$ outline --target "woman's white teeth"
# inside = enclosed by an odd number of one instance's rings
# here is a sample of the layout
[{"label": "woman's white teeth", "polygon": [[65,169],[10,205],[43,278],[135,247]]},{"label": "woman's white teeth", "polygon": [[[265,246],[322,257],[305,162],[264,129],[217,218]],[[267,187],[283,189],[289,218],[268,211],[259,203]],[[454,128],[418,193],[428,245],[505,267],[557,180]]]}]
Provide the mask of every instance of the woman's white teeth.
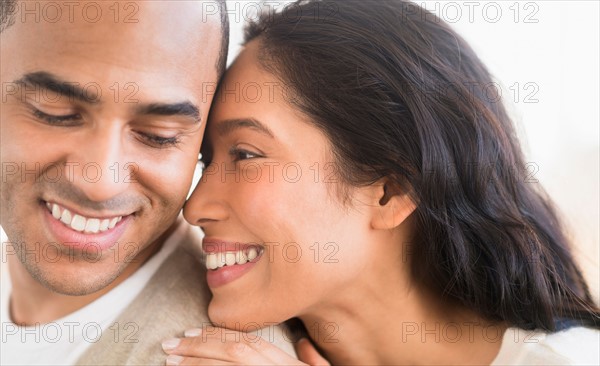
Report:
[{"label": "woman's white teeth", "polygon": [[230,266],[236,263],[236,254],[231,252],[229,252],[225,254],[226,259],[225,264],[228,266]]},{"label": "woman's white teeth", "polygon": [[217,267],[223,267],[226,263],[226,254],[224,253],[219,253],[217,256]]},{"label": "woman's white teeth", "polygon": [[120,216],[109,219],[87,218],[77,214],[73,214],[67,209],[63,208],[56,204],[45,203],[54,218],[60,221],[72,229],[79,232],[94,233],[103,232],[115,227],[118,222],[122,220],[122,216]]},{"label": "woman's white teeth", "polygon": [[248,260],[250,260],[250,261],[256,258],[258,254],[256,249],[254,248],[250,248],[250,250],[248,252]]},{"label": "woman's white teeth", "polygon": [[226,266],[239,265],[244,264],[258,257],[262,251],[258,251],[261,250],[254,247],[251,247],[246,249],[237,251],[230,252],[208,253],[206,256],[206,264],[207,268],[212,270]]},{"label": "woman's white teeth", "polygon": [[248,260],[246,255],[243,251],[239,251],[234,255],[236,256],[235,261],[236,263],[241,264],[245,264]]}]

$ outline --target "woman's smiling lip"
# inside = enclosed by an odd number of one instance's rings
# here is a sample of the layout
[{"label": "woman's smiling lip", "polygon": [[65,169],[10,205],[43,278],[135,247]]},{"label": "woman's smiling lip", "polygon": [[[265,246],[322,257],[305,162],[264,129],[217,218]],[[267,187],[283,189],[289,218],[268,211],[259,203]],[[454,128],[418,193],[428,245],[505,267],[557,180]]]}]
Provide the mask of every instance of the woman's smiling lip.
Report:
[{"label": "woman's smiling lip", "polygon": [[207,284],[212,290],[232,282],[237,279],[241,277],[248,272],[257,264],[259,259],[263,257],[259,257],[256,261],[251,262],[241,265],[236,264],[231,266],[224,266],[219,268],[215,270],[207,270]]},{"label": "woman's smiling lip", "polygon": [[252,247],[260,248],[261,250],[264,248],[262,245],[255,243],[244,243],[237,241],[228,241],[210,237],[204,237],[202,244],[202,248],[205,253],[237,252],[235,251],[247,250]]},{"label": "woman's smiling lip", "polygon": [[257,244],[226,241],[208,237],[204,239],[202,247],[206,255],[207,277],[207,282],[210,288],[213,289],[226,285],[241,277],[253,268],[262,257],[264,251],[263,247]]}]

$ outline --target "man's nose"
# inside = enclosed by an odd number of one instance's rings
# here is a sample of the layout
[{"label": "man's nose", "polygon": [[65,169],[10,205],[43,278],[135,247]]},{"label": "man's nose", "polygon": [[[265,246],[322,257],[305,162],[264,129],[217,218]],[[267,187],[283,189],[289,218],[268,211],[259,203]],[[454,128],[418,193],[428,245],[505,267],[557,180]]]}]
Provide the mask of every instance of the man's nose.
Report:
[{"label": "man's nose", "polygon": [[184,217],[190,224],[199,226],[205,230],[213,224],[227,220],[229,216],[229,205],[227,201],[228,194],[227,193],[228,185],[220,179],[221,175],[218,171],[218,164],[214,162],[204,169],[202,176],[189,199],[186,203],[183,211]]},{"label": "man's nose", "polygon": [[99,202],[106,201],[117,196],[126,190],[135,180],[139,167],[135,161],[129,161],[126,152],[126,146],[124,146],[125,137],[120,126],[101,128],[91,131],[80,141],[81,145],[74,153],[70,155],[67,164],[68,179],[85,194],[88,199]]}]

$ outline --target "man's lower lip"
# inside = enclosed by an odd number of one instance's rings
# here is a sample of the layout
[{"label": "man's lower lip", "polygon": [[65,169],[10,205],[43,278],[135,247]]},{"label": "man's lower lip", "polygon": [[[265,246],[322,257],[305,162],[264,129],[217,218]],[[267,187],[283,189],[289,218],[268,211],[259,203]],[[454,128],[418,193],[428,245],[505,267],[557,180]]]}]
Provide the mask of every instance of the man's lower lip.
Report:
[{"label": "man's lower lip", "polygon": [[44,202],[40,206],[44,213],[44,218],[51,234],[56,240],[56,244],[82,250],[106,250],[116,245],[131,221],[133,215],[124,216],[120,222],[113,228],[103,232],[95,233],[85,233],[76,231],[68,227],[60,221],[55,219],[49,211]]},{"label": "man's lower lip", "polygon": [[259,257],[259,260],[240,265],[224,266],[218,269],[214,270],[207,270],[207,282],[210,288],[213,289],[223,286],[234,281],[238,279],[244,275],[248,272],[260,261],[261,257]]}]

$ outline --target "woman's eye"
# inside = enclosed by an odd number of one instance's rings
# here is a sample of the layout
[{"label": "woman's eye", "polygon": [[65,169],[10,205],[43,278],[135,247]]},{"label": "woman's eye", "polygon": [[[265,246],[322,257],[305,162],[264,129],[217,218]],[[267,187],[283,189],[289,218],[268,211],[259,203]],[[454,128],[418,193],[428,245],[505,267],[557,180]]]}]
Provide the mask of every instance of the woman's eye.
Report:
[{"label": "woman's eye", "polygon": [[234,162],[261,157],[261,155],[242,149],[236,147],[232,147],[230,150],[230,154],[233,159]]},{"label": "woman's eye", "polygon": [[79,113],[75,113],[66,115],[54,115],[43,112],[37,109],[33,109],[33,113],[35,117],[49,124],[59,126],[67,126],[77,124],[81,121],[82,117]]}]

